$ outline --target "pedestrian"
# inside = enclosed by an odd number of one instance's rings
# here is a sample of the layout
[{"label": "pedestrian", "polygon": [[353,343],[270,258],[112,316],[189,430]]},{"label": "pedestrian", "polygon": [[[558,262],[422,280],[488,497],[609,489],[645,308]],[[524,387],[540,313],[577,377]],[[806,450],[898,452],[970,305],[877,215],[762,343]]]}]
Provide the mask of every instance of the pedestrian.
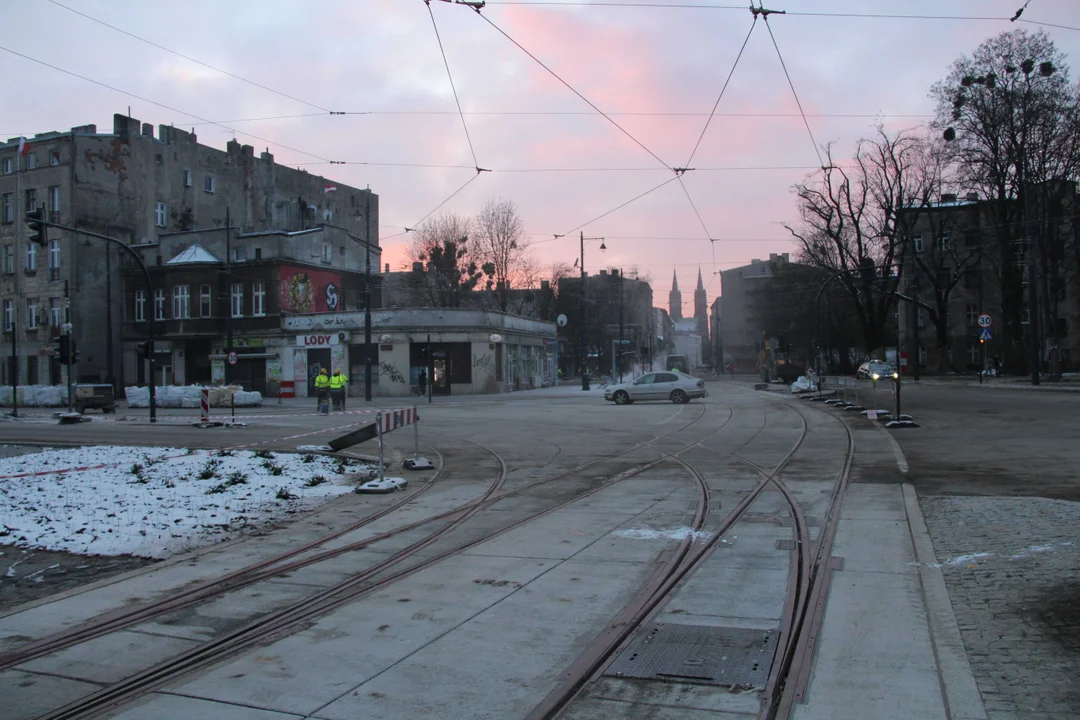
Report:
[{"label": "pedestrian", "polygon": [[335,368],[333,375],[329,381],[330,392],[335,410],[345,410],[345,389],[347,382],[346,378],[341,372],[340,368]]},{"label": "pedestrian", "polygon": [[314,381],[317,398],[317,409],[324,404],[328,403],[330,384],[330,379],[325,368],[321,368]]},{"label": "pedestrian", "polygon": [[418,383],[419,395],[422,397],[426,395],[427,375],[425,369],[421,369],[418,375]]}]

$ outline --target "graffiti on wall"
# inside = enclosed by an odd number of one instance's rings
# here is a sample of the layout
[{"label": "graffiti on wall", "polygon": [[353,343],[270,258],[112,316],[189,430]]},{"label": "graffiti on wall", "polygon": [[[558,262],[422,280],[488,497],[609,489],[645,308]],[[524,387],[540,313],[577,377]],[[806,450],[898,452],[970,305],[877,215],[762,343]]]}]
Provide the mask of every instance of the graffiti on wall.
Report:
[{"label": "graffiti on wall", "polygon": [[399,370],[394,364],[382,360],[379,364],[379,372],[381,376],[385,376],[392,382],[404,384],[406,382],[405,378]]},{"label": "graffiti on wall", "polygon": [[474,357],[473,366],[474,370],[480,370],[485,371],[490,374],[494,371],[495,367],[494,357],[489,354],[486,354]]},{"label": "graffiti on wall", "polygon": [[318,312],[322,313],[339,311],[340,307],[340,273],[283,266],[280,277],[280,299],[281,309],[290,312],[301,313]]}]

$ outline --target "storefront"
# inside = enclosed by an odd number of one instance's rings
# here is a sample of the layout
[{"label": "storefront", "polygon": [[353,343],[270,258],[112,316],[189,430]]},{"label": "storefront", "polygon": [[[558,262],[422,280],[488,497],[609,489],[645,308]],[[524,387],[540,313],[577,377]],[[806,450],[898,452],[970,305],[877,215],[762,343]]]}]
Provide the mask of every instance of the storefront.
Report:
[{"label": "storefront", "polygon": [[285,333],[295,333],[297,344],[293,351],[293,362],[283,368],[282,383],[294,382],[298,397],[312,394],[312,372],[323,366],[347,370],[350,396],[364,396],[368,362],[366,349],[370,348],[372,394],[376,396],[407,396],[419,393],[421,375],[435,394],[463,394],[496,393],[547,386],[556,383],[557,345],[555,323],[479,310],[425,308],[372,311],[371,346],[364,345],[364,312],[308,314],[283,317],[282,326]]}]

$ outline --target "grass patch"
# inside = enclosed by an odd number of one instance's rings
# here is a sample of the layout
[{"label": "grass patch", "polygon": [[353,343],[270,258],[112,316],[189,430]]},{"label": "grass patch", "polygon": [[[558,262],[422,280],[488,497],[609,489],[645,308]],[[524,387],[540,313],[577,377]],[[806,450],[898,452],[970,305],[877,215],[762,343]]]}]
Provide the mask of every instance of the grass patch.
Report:
[{"label": "grass patch", "polygon": [[315,475],[307,480],[304,484],[305,487],[314,487],[328,482],[328,480],[325,476],[321,475]]},{"label": "grass patch", "polygon": [[254,455],[259,458],[266,459],[272,459],[275,457],[272,451],[263,449],[255,451]]},{"label": "grass patch", "polygon": [[207,480],[216,478],[217,471],[220,465],[219,461],[213,459],[209,459],[200,470],[197,476],[199,480]]},{"label": "grass patch", "polygon": [[283,486],[279,488],[275,496],[279,500],[294,500],[299,498],[290,492],[288,488]]}]

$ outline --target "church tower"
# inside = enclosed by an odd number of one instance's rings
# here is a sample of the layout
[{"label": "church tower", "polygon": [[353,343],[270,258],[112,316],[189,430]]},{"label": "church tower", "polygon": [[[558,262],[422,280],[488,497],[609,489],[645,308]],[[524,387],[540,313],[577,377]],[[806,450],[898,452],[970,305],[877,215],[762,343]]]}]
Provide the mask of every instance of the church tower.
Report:
[{"label": "church tower", "polygon": [[673,322],[683,319],[682,310],[682,303],[681,292],[679,291],[677,279],[677,270],[673,276],[673,284],[672,289],[669,294],[669,316]]},{"label": "church tower", "polygon": [[694,294],[694,317],[697,322],[697,329],[707,341],[709,328],[708,315],[708,309],[706,293],[700,268],[699,269],[697,284]]}]

